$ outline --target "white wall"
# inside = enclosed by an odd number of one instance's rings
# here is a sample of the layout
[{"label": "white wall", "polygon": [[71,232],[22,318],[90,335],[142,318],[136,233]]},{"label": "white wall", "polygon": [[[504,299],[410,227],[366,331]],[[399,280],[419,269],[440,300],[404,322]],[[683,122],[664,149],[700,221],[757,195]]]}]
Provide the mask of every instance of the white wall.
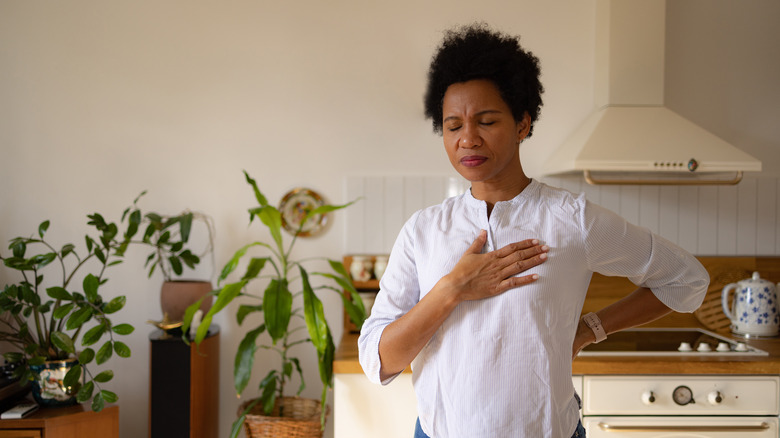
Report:
[{"label": "white wall", "polygon": [[[52,219],[49,235],[54,242],[82,244],[87,214],[98,210],[115,220],[138,193],[148,188],[142,207],[172,214],[188,208],[212,214],[217,228],[217,265],[223,265],[233,251],[250,239],[267,238],[258,228],[248,229],[246,210],[254,202],[240,172],[247,168],[274,203],[290,188],[307,185],[336,203],[343,202],[344,175],[377,172],[397,174],[447,174],[452,171],[428,122],[423,119],[422,98],[427,64],[444,28],[481,19],[509,32],[522,34],[525,44],[542,59],[546,109],[532,140],[523,146],[524,161],[531,173],[589,111],[592,101],[593,2],[578,0],[547,2],[527,1],[314,1],[100,1],[36,2],[10,0],[0,3],[0,242],[33,233],[41,220]],[[115,267],[105,288],[108,297],[126,293],[129,302],[120,319],[135,324],[136,332],[128,338],[133,357],[109,362],[118,378],[108,387],[119,394],[122,438],[146,436],[148,387],[148,319],[159,319],[159,276],[148,280],[143,269],[144,251],[133,251],[125,264]],[[233,354],[243,332],[231,317],[220,317],[222,347],[220,387],[220,430],[227,434],[239,403],[231,390]],[[344,253],[343,213],[335,215],[334,224],[323,236],[300,242],[298,253],[340,258]],[[319,397],[318,376],[312,352],[306,352],[307,396]],[[338,301],[329,296],[325,306],[339,339],[341,314]],[[0,285],[16,280],[12,272],[1,269]],[[209,265],[198,272],[201,277],[212,275]],[[268,371],[258,362],[257,376]]]}]

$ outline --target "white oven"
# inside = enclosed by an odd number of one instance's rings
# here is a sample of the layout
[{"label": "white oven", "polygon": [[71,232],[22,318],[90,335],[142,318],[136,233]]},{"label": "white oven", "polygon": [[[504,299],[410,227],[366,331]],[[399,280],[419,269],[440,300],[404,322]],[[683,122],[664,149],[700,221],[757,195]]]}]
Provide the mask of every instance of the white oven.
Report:
[{"label": "white oven", "polygon": [[621,376],[584,376],[582,392],[583,406],[583,422],[588,438],[778,438],[778,416],[780,412],[780,376],[707,375]]}]

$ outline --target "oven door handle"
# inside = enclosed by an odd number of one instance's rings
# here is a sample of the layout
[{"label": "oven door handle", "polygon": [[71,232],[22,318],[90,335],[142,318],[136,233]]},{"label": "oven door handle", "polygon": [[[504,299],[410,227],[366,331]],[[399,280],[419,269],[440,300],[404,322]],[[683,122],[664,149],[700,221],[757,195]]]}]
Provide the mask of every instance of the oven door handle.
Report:
[{"label": "oven door handle", "polygon": [[702,425],[694,426],[683,426],[679,425],[675,426],[643,425],[630,425],[620,426],[601,422],[597,425],[604,431],[611,432],[668,432],[672,431],[687,432],[753,432],[764,431],[770,428],[769,423],[763,422],[758,425],[739,425],[707,426]]}]

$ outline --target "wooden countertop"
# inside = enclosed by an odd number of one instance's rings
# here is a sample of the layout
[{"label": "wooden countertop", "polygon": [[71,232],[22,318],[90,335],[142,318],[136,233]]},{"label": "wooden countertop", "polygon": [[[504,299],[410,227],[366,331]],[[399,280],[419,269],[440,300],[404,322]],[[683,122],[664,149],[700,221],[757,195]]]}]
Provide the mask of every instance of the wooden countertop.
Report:
[{"label": "wooden countertop", "polygon": [[[643,357],[579,357],[574,360],[572,373],[593,375],[604,374],[762,374],[780,374],[780,339],[747,340],[733,337],[739,341],[768,352],[770,356],[746,356],[735,358],[720,356],[697,357],[691,356],[671,357],[667,356]],[[345,374],[364,373],[358,361],[357,334],[351,333],[344,335],[336,352],[334,363],[334,372]],[[412,372],[408,367],[404,372]]]}]

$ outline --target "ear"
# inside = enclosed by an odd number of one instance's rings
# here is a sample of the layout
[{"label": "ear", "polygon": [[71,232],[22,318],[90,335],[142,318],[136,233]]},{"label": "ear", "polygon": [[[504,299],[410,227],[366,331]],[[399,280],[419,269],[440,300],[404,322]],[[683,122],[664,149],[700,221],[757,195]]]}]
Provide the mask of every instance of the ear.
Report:
[{"label": "ear", "polygon": [[530,131],[531,123],[530,115],[526,112],[525,112],[520,120],[516,122],[517,138],[517,144],[521,143],[527,136]]}]

